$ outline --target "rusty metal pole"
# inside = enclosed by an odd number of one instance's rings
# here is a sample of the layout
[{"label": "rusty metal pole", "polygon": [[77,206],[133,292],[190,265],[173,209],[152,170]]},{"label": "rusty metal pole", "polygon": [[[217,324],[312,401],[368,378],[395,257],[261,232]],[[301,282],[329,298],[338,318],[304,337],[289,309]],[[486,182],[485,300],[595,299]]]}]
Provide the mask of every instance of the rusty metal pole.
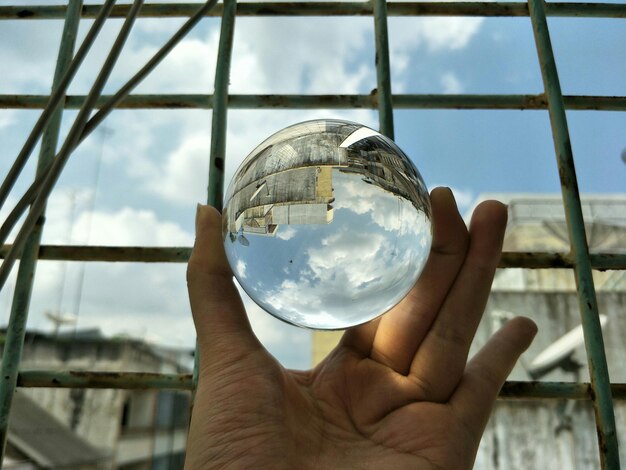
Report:
[{"label": "rusty metal pole", "polygon": [[376,96],[378,104],[379,120],[379,132],[384,135],[394,140],[394,128],[390,65],[386,0],[373,0],[376,50],[377,91]]},{"label": "rusty metal pole", "polygon": [[529,11],[537,48],[548,106],[562,190],[562,194],[570,242],[570,257],[574,268],[592,390],[591,396],[595,414],[600,457],[600,461],[603,469],[615,470],[620,469],[618,443],[610,381],[590,260],[570,138],[561,88],[551,43],[545,10],[544,0],[528,0]]},{"label": "rusty metal pole", "polygon": [[[21,256],[2,359],[0,382],[0,468],[2,464],[7,440],[9,419],[13,396],[15,392],[19,366],[23,348],[26,325],[44,220],[45,207],[26,243]],[[82,5],[82,0],[71,0],[68,5],[53,82],[53,92],[59,85],[71,63],[76,40]],[[54,157],[59,135],[63,110],[62,106],[58,106],[54,111],[43,133],[42,142],[37,169],[38,173],[48,166],[50,162]]]},{"label": "rusty metal pole", "polygon": [[[223,202],[224,180],[225,157],[227,126],[228,92],[232,52],[237,4],[237,0],[224,0],[214,85],[212,127],[209,160],[209,169],[207,195],[207,203],[221,211]],[[194,387],[198,385],[199,355],[196,343],[193,378]]]}]

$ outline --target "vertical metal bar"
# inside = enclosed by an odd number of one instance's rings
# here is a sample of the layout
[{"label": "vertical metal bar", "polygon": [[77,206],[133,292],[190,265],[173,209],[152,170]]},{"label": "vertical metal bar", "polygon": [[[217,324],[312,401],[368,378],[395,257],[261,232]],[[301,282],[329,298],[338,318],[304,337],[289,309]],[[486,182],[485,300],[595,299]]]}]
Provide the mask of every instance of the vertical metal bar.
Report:
[{"label": "vertical metal bar", "polygon": [[544,0],[528,0],[529,10],[537,48],[548,105],[558,165],[571,248],[570,255],[573,261],[590,375],[592,387],[601,465],[603,469],[620,469],[619,453],[610,383],[594,285],[588,248],[570,139],[563,100],[546,18]]},{"label": "vertical metal bar", "polygon": [[[25,245],[19,267],[2,359],[0,381],[0,466],[2,466],[7,439],[9,416],[13,397],[15,390],[24,341],[27,318],[44,220],[43,215],[37,219],[36,224]],[[70,66],[74,49],[82,7],[82,0],[70,0],[67,10],[53,82],[53,92],[56,90]],[[38,174],[47,167],[54,157],[59,136],[63,107],[59,106],[55,109],[43,134],[37,170]]]},{"label": "vertical metal bar", "polygon": [[[212,127],[210,153],[209,178],[207,193],[207,202],[221,211],[223,202],[225,156],[227,125],[228,91],[230,70],[237,4],[236,0],[224,0],[215,76],[212,118]],[[197,386],[199,366],[199,355],[196,343],[196,351],[194,359],[193,385]]]},{"label": "vertical metal bar", "polygon": [[0,290],[6,281],[10,272],[30,233],[35,226],[42,212],[47,200],[71,154],[78,144],[86,123],[102,91],[119,56],[136,18],[143,4],[143,0],[134,0],[132,5],[103,65],[95,80],[93,85],[84,102],[59,152],[53,160],[50,168],[41,186],[40,192],[31,207],[30,211],[3,262],[0,268]]},{"label": "vertical metal bar", "polygon": [[208,203],[221,211],[223,202],[224,172],[227,125],[228,91],[233,40],[237,5],[236,0],[224,0],[224,8],[222,18],[214,87],[210,157],[208,193]]},{"label": "vertical metal bar", "polygon": [[108,0],[103,5],[76,54],[67,67],[63,75],[59,78],[58,83],[51,94],[50,100],[35,124],[25,143],[6,176],[0,188],[0,208],[3,205],[14,184],[26,163],[39,138],[62,100],[68,87],[95,40],[110,12],[114,5],[115,0]]},{"label": "vertical metal bar", "polygon": [[379,122],[380,132],[390,138],[394,139],[393,107],[392,100],[388,35],[387,12],[386,0],[373,0],[376,52],[377,90],[377,96],[379,116]]}]

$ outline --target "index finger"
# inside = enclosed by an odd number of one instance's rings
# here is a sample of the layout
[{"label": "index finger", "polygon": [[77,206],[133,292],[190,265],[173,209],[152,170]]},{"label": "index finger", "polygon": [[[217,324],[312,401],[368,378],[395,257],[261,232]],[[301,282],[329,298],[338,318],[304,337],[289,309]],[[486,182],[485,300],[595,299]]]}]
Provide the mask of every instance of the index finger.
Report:
[{"label": "index finger", "polygon": [[216,352],[216,348],[256,348],[260,346],[252,331],[243,303],[233,280],[233,276],[223,248],[221,214],[214,207],[198,205],[196,220],[196,240],[188,263],[187,280],[190,302],[201,353]]}]

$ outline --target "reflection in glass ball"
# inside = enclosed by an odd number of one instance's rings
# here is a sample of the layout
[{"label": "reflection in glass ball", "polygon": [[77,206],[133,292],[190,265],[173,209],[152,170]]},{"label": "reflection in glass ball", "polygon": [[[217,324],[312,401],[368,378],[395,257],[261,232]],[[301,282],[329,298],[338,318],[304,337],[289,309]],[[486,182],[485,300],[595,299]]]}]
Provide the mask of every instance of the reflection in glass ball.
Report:
[{"label": "reflection in glass ball", "polygon": [[369,321],[393,307],[409,292],[424,267],[431,246],[430,201],[421,176],[405,154],[388,138],[360,124],[337,120],[315,120],[294,125],[276,133],[252,151],[236,172],[226,193],[223,222],[224,243],[228,260],[240,285],[259,306],[278,318],[296,325],[318,329],[342,329]]}]

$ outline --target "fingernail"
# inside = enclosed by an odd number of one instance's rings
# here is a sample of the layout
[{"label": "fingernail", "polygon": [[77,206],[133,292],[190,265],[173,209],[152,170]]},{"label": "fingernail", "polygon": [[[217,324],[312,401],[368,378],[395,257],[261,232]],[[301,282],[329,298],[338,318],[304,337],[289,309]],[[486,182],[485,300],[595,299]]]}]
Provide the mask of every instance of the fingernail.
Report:
[{"label": "fingernail", "polygon": [[453,192],[451,188],[449,187],[445,187],[447,193],[448,201],[451,203],[455,206],[456,206],[456,200]]},{"label": "fingernail", "polygon": [[197,232],[199,216],[202,205],[199,202],[197,205],[195,221],[195,228],[196,232]]}]

